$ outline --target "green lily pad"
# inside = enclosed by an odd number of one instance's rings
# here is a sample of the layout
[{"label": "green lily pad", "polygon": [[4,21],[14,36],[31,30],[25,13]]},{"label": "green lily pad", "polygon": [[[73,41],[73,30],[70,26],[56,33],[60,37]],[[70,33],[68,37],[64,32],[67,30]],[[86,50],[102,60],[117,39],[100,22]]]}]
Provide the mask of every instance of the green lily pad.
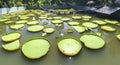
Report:
[{"label": "green lily pad", "polygon": [[30,18],[26,16],[21,16],[20,19],[25,20]]},{"label": "green lily pad", "polygon": [[65,55],[69,56],[73,56],[77,55],[80,51],[82,47],[82,44],[78,41],[74,39],[70,38],[66,39],[64,39],[58,42],[58,48],[62,54],[63,53]]},{"label": "green lily pad", "polygon": [[2,18],[4,19],[0,19],[0,22],[4,22],[10,20],[8,19]]},{"label": "green lily pad", "polygon": [[67,29],[68,34],[69,33],[73,33],[75,31],[72,29]]},{"label": "green lily pad", "polygon": [[2,36],[2,40],[5,42],[11,42],[20,38],[21,37],[21,33],[15,32],[11,32],[13,33],[10,33],[6,35]]},{"label": "green lily pad", "polygon": [[40,25],[35,25],[33,26],[29,26],[27,30],[31,32],[41,32],[39,31],[43,30],[44,26]]},{"label": "green lily pad", "polygon": [[8,51],[14,51],[19,49],[20,48],[20,44],[19,40],[15,40],[17,41],[13,41],[13,42],[2,45],[2,48]]},{"label": "green lily pad", "polygon": [[15,22],[17,24],[24,24],[28,22],[27,20],[20,20]]},{"label": "green lily pad", "polygon": [[40,23],[37,21],[31,21],[26,23],[29,25],[36,25]]},{"label": "green lily pad", "polygon": [[50,20],[54,19],[51,17],[46,18],[49,20]]},{"label": "green lily pad", "polygon": [[85,47],[92,49],[98,49],[102,48],[105,44],[105,41],[100,37],[95,35],[89,34],[87,34],[82,36],[81,35],[80,40],[84,43]]},{"label": "green lily pad", "polygon": [[85,31],[85,27],[81,26],[72,26],[77,32],[81,33]]},{"label": "green lily pad", "polygon": [[50,45],[48,41],[44,39],[34,39],[32,40],[31,40],[25,43],[22,47],[22,51],[25,56],[30,59],[36,59],[41,58],[41,57],[46,55],[49,50]]},{"label": "green lily pad", "polygon": [[68,22],[69,25],[74,26],[80,25],[80,23],[78,22]]},{"label": "green lily pad", "polygon": [[91,21],[97,24],[102,25],[104,25],[108,23],[106,22],[105,22],[102,20],[95,20]]},{"label": "green lily pad", "polygon": [[98,26],[99,25],[91,22],[86,22],[81,24],[84,25],[82,26],[89,28],[97,28]]},{"label": "green lily pad", "polygon": [[64,22],[61,20],[52,20],[52,23],[55,24],[60,24]]},{"label": "green lily pad", "polygon": [[56,30],[55,29],[51,27],[46,27],[48,28],[44,28],[43,31],[46,33],[52,33]]},{"label": "green lily pad", "polygon": [[115,37],[118,37],[116,38],[120,40],[120,34],[119,34]]},{"label": "green lily pad", "polygon": [[105,25],[106,26],[101,26],[101,29],[107,31],[112,32],[116,31],[116,28],[115,28],[111,26]]},{"label": "green lily pad", "polygon": [[72,16],[72,18],[78,20],[76,19],[81,19],[81,16]]},{"label": "green lily pad", "polygon": [[62,18],[62,21],[69,21],[71,19],[69,18]]},{"label": "green lily pad", "polygon": [[43,16],[39,17],[39,19],[47,19],[47,17],[46,16]]},{"label": "green lily pad", "polygon": [[120,22],[116,21],[105,19],[104,21],[110,24],[116,24]]},{"label": "green lily pad", "polygon": [[15,25],[10,25],[10,28],[16,30],[20,29],[24,27],[24,24],[13,24]]},{"label": "green lily pad", "polygon": [[91,16],[85,15],[81,17],[84,19],[91,19],[93,17]]},{"label": "green lily pad", "polygon": [[15,21],[7,21],[3,23],[7,24],[10,24],[14,22]]},{"label": "green lily pad", "polygon": [[62,19],[62,17],[58,16],[54,17],[53,18],[53,19],[58,20]]}]

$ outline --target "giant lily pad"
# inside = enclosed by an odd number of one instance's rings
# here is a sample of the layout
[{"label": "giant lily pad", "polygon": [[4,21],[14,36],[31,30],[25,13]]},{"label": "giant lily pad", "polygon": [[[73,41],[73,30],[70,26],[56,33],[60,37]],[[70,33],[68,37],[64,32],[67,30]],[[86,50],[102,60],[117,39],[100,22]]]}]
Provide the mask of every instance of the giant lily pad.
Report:
[{"label": "giant lily pad", "polygon": [[60,24],[64,22],[61,20],[52,20],[52,23],[55,24]]},{"label": "giant lily pad", "polygon": [[81,16],[72,16],[72,18],[78,20],[76,19],[81,19]]},{"label": "giant lily pad", "polygon": [[80,23],[78,22],[68,22],[69,25],[74,26],[80,25]]},{"label": "giant lily pad", "polygon": [[104,25],[108,23],[101,20],[94,20],[91,22],[97,23],[95,24]]},{"label": "giant lily pad", "polygon": [[58,42],[58,49],[65,55],[69,56],[73,56],[79,53],[82,47],[81,43],[78,41],[74,39],[70,38],[66,39],[64,39]]},{"label": "giant lily pad", "polygon": [[91,22],[86,22],[81,24],[84,25],[82,26],[89,28],[97,28],[98,26],[99,25]]},{"label": "giant lily pad", "polygon": [[10,33],[6,35],[2,36],[2,40],[5,42],[11,42],[20,38],[21,37],[21,33],[15,32],[11,32],[13,33]]},{"label": "giant lily pad", "polygon": [[94,49],[98,49],[102,48],[105,44],[105,41],[100,37],[95,35],[89,34],[87,34],[82,36],[81,35],[80,39],[84,44],[87,48]]},{"label": "giant lily pad", "polygon": [[69,18],[62,18],[62,21],[69,21],[71,19]]},{"label": "giant lily pad", "polygon": [[40,23],[37,21],[31,21],[26,23],[29,25],[35,25]]},{"label": "giant lily pad", "polygon": [[24,27],[24,24],[13,24],[15,25],[10,25],[10,28],[16,30],[20,29]]},{"label": "giant lily pad", "polygon": [[9,20],[10,19],[2,18],[4,19],[0,19],[0,22],[4,22]]},{"label": "giant lily pad", "polygon": [[104,21],[110,24],[116,24],[120,22],[116,21],[105,19]]},{"label": "giant lily pad", "polygon": [[120,34],[119,34],[115,37],[118,37],[116,38],[120,40]]},{"label": "giant lily pad", "polygon": [[62,17],[58,16],[54,17],[53,18],[53,19],[58,20],[62,19]]},{"label": "giant lily pad", "polygon": [[10,20],[3,23],[8,24],[10,24],[14,22],[15,21]]},{"label": "giant lily pad", "polygon": [[81,26],[72,26],[77,32],[81,33],[85,31],[85,27]]},{"label": "giant lily pad", "polygon": [[13,41],[13,42],[2,45],[3,49],[7,50],[8,51],[14,51],[19,49],[20,48],[20,44],[19,40],[15,40],[17,41]]},{"label": "giant lily pad", "polygon": [[113,32],[117,30],[114,28],[114,27],[106,25],[107,26],[101,26],[101,29],[106,31]]},{"label": "giant lily pad", "polygon": [[36,59],[40,58],[45,55],[46,55],[49,50],[50,45],[48,41],[44,39],[34,39],[32,40],[31,40],[25,43],[22,47],[22,51],[25,56],[30,59]]},{"label": "giant lily pad", "polygon": [[39,32],[40,31],[45,27],[41,25],[35,25],[33,26],[28,27],[28,29],[27,30],[31,32]]},{"label": "giant lily pad", "polygon": [[89,19],[93,17],[91,16],[85,15],[81,17],[84,19]]},{"label": "giant lily pad", "polygon": [[20,20],[15,22],[17,24],[24,24],[28,22],[27,20]]}]

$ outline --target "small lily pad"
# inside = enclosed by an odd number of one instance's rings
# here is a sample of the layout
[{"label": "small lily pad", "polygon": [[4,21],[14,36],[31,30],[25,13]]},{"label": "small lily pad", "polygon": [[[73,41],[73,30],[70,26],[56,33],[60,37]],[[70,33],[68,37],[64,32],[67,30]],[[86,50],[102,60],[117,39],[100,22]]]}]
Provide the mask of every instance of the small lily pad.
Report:
[{"label": "small lily pad", "polygon": [[70,33],[74,32],[74,30],[72,29],[68,29],[67,32]]},{"label": "small lily pad", "polygon": [[98,49],[102,48],[105,44],[105,42],[101,37],[94,35],[90,34],[86,34],[82,36],[81,35],[80,40],[84,43],[85,47],[92,49]]},{"label": "small lily pad", "polygon": [[63,53],[65,55],[69,56],[73,56],[77,55],[80,51],[82,47],[82,44],[78,41],[74,39],[70,38],[66,39],[64,39],[58,42],[58,48],[62,54]]},{"label": "small lily pad", "polygon": [[24,44],[23,43],[22,50],[23,53],[27,58],[32,59],[37,59],[42,57],[46,55],[49,50],[50,45],[48,41],[44,39],[35,39],[31,40],[27,42]]},{"label": "small lily pad", "polygon": [[15,40],[17,41],[13,41],[13,42],[2,45],[3,49],[7,50],[8,51],[14,51],[19,49],[20,48],[20,44],[19,40]]}]

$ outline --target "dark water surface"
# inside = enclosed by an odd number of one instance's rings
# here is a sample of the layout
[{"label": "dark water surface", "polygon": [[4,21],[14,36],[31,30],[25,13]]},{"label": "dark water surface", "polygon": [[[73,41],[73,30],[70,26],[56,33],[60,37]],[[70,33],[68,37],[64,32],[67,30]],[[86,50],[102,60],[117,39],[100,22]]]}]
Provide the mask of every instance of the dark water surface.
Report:
[{"label": "dark water surface", "polygon": [[[45,36],[49,41],[51,45],[49,53],[45,56],[39,59],[35,60],[30,60],[28,59],[22,54],[21,49],[17,51],[12,52],[8,52],[2,49],[1,45],[6,43],[4,43],[1,39],[0,42],[0,65],[120,65],[120,41],[115,37],[117,33],[119,33],[120,32],[120,28],[118,26],[112,25],[118,30],[115,32],[106,32],[99,29],[99,32],[103,33],[102,34],[102,36],[106,42],[105,48],[104,46],[102,49],[96,50],[91,50],[84,47],[84,44],[83,47],[80,53],[77,55],[73,57],[69,57],[65,56],[58,51],[57,45],[57,41],[62,38],[59,33],[59,31],[62,31],[60,32],[64,33],[64,37],[68,36],[72,36],[79,40],[79,39],[81,35],[82,34],[80,34],[76,31],[73,32],[75,33],[67,33],[66,29],[67,30],[68,28],[73,29],[73,28],[68,25],[68,24],[64,22],[63,25],[63,27],[62,25],[60,29],[61,30],[57,30],[52,34],[49,34]],[[37,33],[32,33],[27,31],[27,26],[28,28],[27,24],[26,27],[24,29],[20,30],[19,30],[22,34],[22,38],[20,38],[21,46],[28,40],[34,38],[41,37],[42,33],[43,33],[42,31]],[[15,30],[8,29],[10,28],[6,25],[0,24],[0,36],[1,36],[7,33],[14,31]],[[55,27],[55,25],[54,25],[49,22],[49,24],[44,26],[51,26]],[[94,29],[94,31],[98,31],[98,29]],[[44,20],[39,23],[42,24]]]}]

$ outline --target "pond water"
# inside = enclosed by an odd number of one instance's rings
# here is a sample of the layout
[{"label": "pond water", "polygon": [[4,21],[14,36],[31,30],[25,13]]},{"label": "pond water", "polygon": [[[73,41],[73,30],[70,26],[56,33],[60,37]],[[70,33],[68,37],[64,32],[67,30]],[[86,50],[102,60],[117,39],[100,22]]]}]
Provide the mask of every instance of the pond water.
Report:
[{"label": "pond water", "polygon": [[[49,41],[51,46],[49,51],[47,55],[39,59],[35,60],[31,60],[26,58],[21,51],[21,49],[17,51],[11,52],[5,51],[1,46],[3,44],[7,44],[1,40],[0,39],[0,65],[119,65],[120,63],[120,42],[116,37],[116,33],[117,35],[120,31],[120,30],[119,26],[114,25],[110,25],[113,26],[118,30],[115,32],[107,32],[100,29],[99,27],[95,29],[92,30],[95,32],[97,32],[98,31],[102,33],[102,37],[106,42],[105,47],[101,48],[103,49],[96,50],[92,50],[87,48],[83,45],[83,47],[80,53],[77,55],[73,57],[69,57],[64,55],[60,53],[57,47],[57,43],[61,38],[69,36],[72,36],[79,40],[80,37],[82,33],[79,33],[76,31],[70,26],[65,22],[63,24],[59,29],[57,28],[56,27],[54,24],[50,23],[50,21],[46,20],[42,20],[41,19],[40,24],[43,24],[44,21],[48,21],[49,22],[48,25],[44,25],[47,26],[51,26],[55,27],[56,31],[55,32],[51,34],[48,34],[44,37],[48,38]],[[22,37],[20,39],[21,46],[27,41],[30,39],[41,37],[42,33],[43,33],[42,31],[40,32],[35,33],[29,32],[27,30],[28,25],[25,25],[25,28],[20,30],[16,30],[22,33]],[[10,24],[8,25],[1,23],[0,24],[0,36],[7,34],[6,33],[12,32],[15,30],[11,30],[9,27]],[[67,33],[67,29],[72,29],[75,31],[72,33]],[[70,17],[73,15],[62,15],[60,16],[66,17]],[[64,34],[64,37],[60,36],[60,32]],[[89,33],[87,32],[93,33],[92,31],[86,31],[85,33]],[[78,22],[83,21],[81,20],[77,20]],[[84,15],[82,14],[77,14],[80,15]],[[96,19],[98,18],[94,18],[92,19]]]}]

